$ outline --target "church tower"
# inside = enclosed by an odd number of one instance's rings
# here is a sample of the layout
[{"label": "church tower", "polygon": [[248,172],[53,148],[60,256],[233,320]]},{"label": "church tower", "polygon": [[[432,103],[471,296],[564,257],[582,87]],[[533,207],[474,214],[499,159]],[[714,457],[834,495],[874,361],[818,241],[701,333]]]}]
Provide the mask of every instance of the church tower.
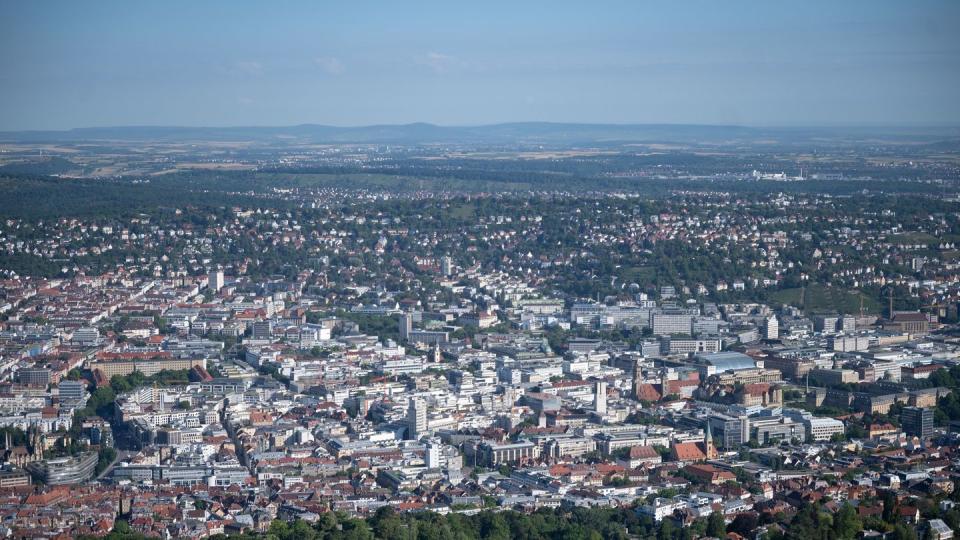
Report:
[{"label": "church tower", "polygon": [[711,422],[707,418],[703,446],[704,454],[708,460],[717,458],[718,454],[713,441]]}]

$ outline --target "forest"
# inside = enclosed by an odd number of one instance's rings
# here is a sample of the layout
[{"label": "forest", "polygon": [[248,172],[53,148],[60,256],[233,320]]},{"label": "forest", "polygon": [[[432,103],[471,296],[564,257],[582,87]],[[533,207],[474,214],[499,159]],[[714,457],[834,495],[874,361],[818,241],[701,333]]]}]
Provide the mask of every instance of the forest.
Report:
[{"label": "forest", "polygon": [[[683,526],[669,518],[658,523],[638,512],[634,505],[619,508],[579,507],[572,509],[540,509],[532,513],[484,510],[473,514],[461,513],[440,514],[432,512],[413,512],[399,513],[389,506],[380,508],[368,519],[353,517],[341,512],[323,512],[313,524],[302,520],[274,521],[266,532],[220,535],[212,537],[221,540],[518,540],[685,540],[697,538],[723,538],[730,532],[745,538],[762,528],[764,540],[855,540],[866,528],[887,534],[888,540],[917,540],[916,531],[898,519],[896,498],[892,492],[885,492],[882,516],[862,518],[851,504],[835,505],[804,503],[790,519],[782,515],[748,513],[738,514],[729,523],[717,512]],[[133,532],[121,519],[107,540],[141,540],[146,537]],[[960,518],[960,510],[941,511],[932,508],[932,513],[954,526]]]}]

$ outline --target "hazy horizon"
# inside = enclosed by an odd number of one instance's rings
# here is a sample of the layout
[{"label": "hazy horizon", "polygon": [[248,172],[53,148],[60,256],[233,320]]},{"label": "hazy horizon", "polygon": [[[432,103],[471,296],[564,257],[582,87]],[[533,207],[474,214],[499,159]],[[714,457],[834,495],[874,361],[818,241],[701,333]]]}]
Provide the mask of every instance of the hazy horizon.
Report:
[{"label": "hazy horizon", "polygon": [[960,129],[960,120],[940,123],[929,122],[912,124],[908,123],[892,124],[888,123],[814,124],[736,124],[653,122],[649,123],[635,122],[572,122],[545,120],[509,120],[501,122],[449,124],[419,121],[390,123],[386,122],[378,122],[366,124],[339,124],[315,122],[306,122],[286,124],[182,124],[117,124],[87,125],[48,129],[5,129],[0,132],[12,133],[21,132],[64,132],[88,130],[129,129],[208,129],[212,130],[225,129],[284,129],[310,126],[339,129],[355,129],[379,127],[401,127],[421,125],[442,128],[480,128],[510,125],[536,124],[542,125],[598,126],[621,127],[687,127],[788,130],[819,130],[900,129]]},{"label": "hazy horizon", "polygon": [[491,3],[464,6],[430,2],[411,5],[390,3],[320,4],[298,1],[275,4],[215,1],[199,3],[174,1],[160,3],[98,2],[0,3],[0,40],[6,52],[0,72],[0,131],[59,130],[93,127],[144,126],[210,127],[320,125],[352,127],[422,122],[445,126],[472,126],[522,122],[700,125],[775,127],[939,127],[960,125],[960,101],[954,97],[960,81],[960,3],[949,0],[767,3],[751,1],[662,3],[611,2],[600,8],[565,2]]}]

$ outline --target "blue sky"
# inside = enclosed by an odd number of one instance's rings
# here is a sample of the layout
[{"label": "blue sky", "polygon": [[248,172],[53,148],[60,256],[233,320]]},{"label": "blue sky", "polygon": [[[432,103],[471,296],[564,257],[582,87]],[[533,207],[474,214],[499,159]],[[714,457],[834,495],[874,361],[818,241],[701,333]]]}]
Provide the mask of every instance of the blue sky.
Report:
[{"label": "blue sky", "polygon": [[458,125],[521,121],[775,125],[960,125],[960,3],[955,0],[730,1],[514,2],[349,2],[139,1],[43,2],[0,0],[0,130],[126,125],[187,125],[194,126],[323,124],[344,125],[418,122]]}]

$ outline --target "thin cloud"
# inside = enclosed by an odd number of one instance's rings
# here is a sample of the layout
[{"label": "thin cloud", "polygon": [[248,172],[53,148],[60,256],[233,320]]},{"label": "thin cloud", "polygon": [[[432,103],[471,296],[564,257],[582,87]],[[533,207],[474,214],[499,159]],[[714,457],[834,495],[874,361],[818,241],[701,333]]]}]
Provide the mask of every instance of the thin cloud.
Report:
[{"label": "thin cloud", "polygon": [[466,64],[454,56],[448,55],[433,51],[431,51],[416,59],[418,64],[427,66],[436,73],[444,73],[456,68],[462,67]]},{"label": "thin cloud", "polygon": [[329,75],[338,75],[344,72],[344,65],[337,57],[319,57],[314,59],[314,63],[323,71]]},{"label": "thin cloud", "polygon": [[234,62],[234,67],[236,70],[249,75],[259,75],[263,73],[264,68],[263,64],[257,61],[249,60],[245,60],[241,61]]}]

